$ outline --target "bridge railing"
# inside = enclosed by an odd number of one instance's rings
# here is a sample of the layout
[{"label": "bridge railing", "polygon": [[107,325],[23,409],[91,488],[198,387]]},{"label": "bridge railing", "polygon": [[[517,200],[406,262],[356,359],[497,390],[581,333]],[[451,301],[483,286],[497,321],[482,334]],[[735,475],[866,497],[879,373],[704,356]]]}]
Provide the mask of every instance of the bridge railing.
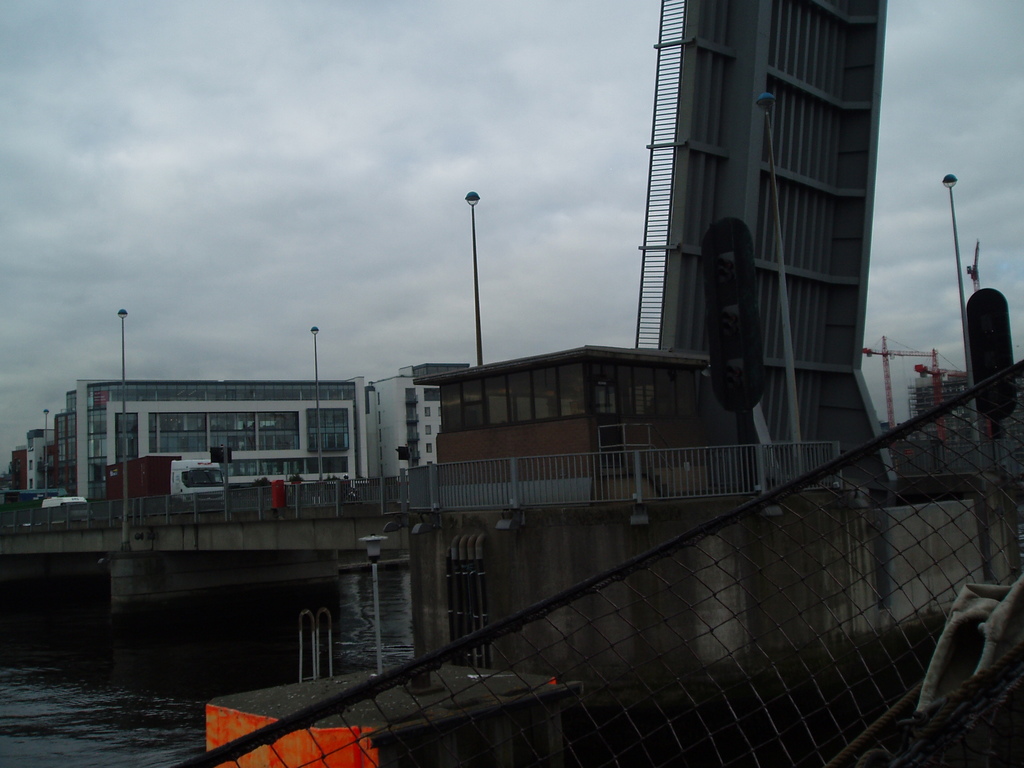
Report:
[{"label": "bridge railing", "polygon": [[[128,500],[127,512],[130,523],[134,525],[191,521],[195,523],[213,523],[244,516],[261,520],[284,516],[301,517],[333,514],[340,517],[348,504],[380,505],[382,511],[396,507],[402,499],[403,485],[400,478],[371,478],[353,481],[337,480],[313,481],[285,484],[286,499],[283,507],[275,510],[271,486],[230,486],[226,506],[222,490],[206,493],[132,498]],[[0,535],[23,532],[62,530],[72,527],[101,528],[121,525],[125,504],[119,499],[43,508],[39,507],[0,511]]]},{"label": "bridge railing", "polygon": [[[275,510],[271,486],[230,487],[226,506],[223,492],[131,498],[126,509],[131,524],[168,523],[190,518],[193,523],[218,522],[246,514],[260,520],[284,515],[322,516],[326,510],[340,517],[346,504],[379,505],[382,514],[406,502],[413,511],[433,511],[630,502],[755,494],[790,480],[838,455],[838,442],[809,442],[775,444],[611,451],[435,464],[412,468],[402,477],[314,481],[285,484],[285,506]],[[73,524],[88,527],[110,527],[121,524],[123,505],[120,500],[94,501],[83,508],[56,507],[0,511],[0,534],[25,531],[60,529]],[[837,474],[822,481],[835,488],[841,478]]]},{"label": "bridge railing", "polygon": [[[810,442],[767,445],[746,445],[614,451],[592,453],[509,458],[428,465],[409,469],[409,507],[415,511],[500,508],[505,509],[535,506],[647,501],[755,494],[791,480],[839,455],[837,442]],[[821,481],[834,488],[842,478],[837,474]]]}]

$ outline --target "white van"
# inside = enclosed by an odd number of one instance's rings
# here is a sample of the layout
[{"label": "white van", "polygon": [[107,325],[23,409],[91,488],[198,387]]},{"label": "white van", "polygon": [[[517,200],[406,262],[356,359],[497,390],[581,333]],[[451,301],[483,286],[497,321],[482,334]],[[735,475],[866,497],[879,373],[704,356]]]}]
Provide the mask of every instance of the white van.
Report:
[{"label": "white van", "polygon": [[223,475],[220,465],[214,462],[199,460],[175,460],[171,462],[170,494],[175,495],[217,492],[223,490]]},{"label": "white van", "polygon": [[42,508],[53,507],[58,507],[67,505],[88,504],[87,498],[78,496],[59,496],[55,497],[48,497],[42,501]]},{"label": "white van", "polygon": [[88,516],[89,504],[88,500],[84,497],[78,496],[58,496],[56,497],[49,497],[43,500],[41,505],[43,509],[51,508],[57,508],[67,514],[61,514],[55,522],[75,520],[86,520]]}]

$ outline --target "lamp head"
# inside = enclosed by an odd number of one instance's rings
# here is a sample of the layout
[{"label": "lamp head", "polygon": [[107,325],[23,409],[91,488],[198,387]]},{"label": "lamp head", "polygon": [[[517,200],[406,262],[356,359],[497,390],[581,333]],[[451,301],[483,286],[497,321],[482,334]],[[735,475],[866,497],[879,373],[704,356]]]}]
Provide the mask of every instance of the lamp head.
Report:
[{"label": "lamp head", "polygon": [[315,337],[318,333],[320,329],[316,326],[312,326],[310,330],[310,331]]},{"label": "lamp head", "polygon": [[756,105],[766,110],[770,110],[774,106],[776,99],[773,94],[766,92],[762,92],[756,100]]},{"label": "lamp head", "polygon": [[381,542],[388,537],[379,535],[370,535],[358,539],[366,544],[368,558],[372,563],[379,559],[381,552]]},{"label": "lamp head", "polygon": [[476,205],[480,201],[480,196],[474,191],[470,191],[465,198],[466,201],[471,207]]},{"label": "lamp head", "polygon": [[117,313],[118,316],[123,320],[127,317],[128,313],[126,309],[121,308]]},{"label": "lamp head", "polygon": [[955,186],[958,180],[956,176],[952,174],[947,174],[943,179],[943,185],[950,189]]}]

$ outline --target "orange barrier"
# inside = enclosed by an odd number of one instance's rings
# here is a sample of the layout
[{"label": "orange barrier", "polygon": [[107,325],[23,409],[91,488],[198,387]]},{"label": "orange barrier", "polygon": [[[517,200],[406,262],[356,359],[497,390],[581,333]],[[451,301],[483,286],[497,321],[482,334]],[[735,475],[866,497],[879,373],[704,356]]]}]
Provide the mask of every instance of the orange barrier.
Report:
[{"label": "orange barrier", "polygon": [[[271,745],[264,746],[242,757],[237,763],[238,768],[291,768],[295,766],[316,765],[331,768],[376,768],[379,764],[378,751],[370,745],[369,734],[373,729],[355,727],[319,728],[313,727],[288,734]],[[275,718],[244,712],[213,704],[206,704],[206,749],[212,750],[271,723],[276,722]],[[235,762],[228,762],[218,768],[234,768]]]}]

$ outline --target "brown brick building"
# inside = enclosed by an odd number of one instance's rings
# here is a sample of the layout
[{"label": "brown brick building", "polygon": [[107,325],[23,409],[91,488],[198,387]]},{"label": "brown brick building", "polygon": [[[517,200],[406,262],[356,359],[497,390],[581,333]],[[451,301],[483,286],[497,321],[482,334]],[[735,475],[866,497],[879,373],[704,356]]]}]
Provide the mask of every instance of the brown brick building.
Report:
[{"label": "brown brick building", "polygon": [[624,447],[683,447],[707,445],[705,429],[696,414],[697,377],[707,368],[707,360],[665,351],[586,346],[581,348],[462,369],[416,379],[416,383],[440,387],[443,431],[437,438],[438,463],[494,458],[585,453]]}]

